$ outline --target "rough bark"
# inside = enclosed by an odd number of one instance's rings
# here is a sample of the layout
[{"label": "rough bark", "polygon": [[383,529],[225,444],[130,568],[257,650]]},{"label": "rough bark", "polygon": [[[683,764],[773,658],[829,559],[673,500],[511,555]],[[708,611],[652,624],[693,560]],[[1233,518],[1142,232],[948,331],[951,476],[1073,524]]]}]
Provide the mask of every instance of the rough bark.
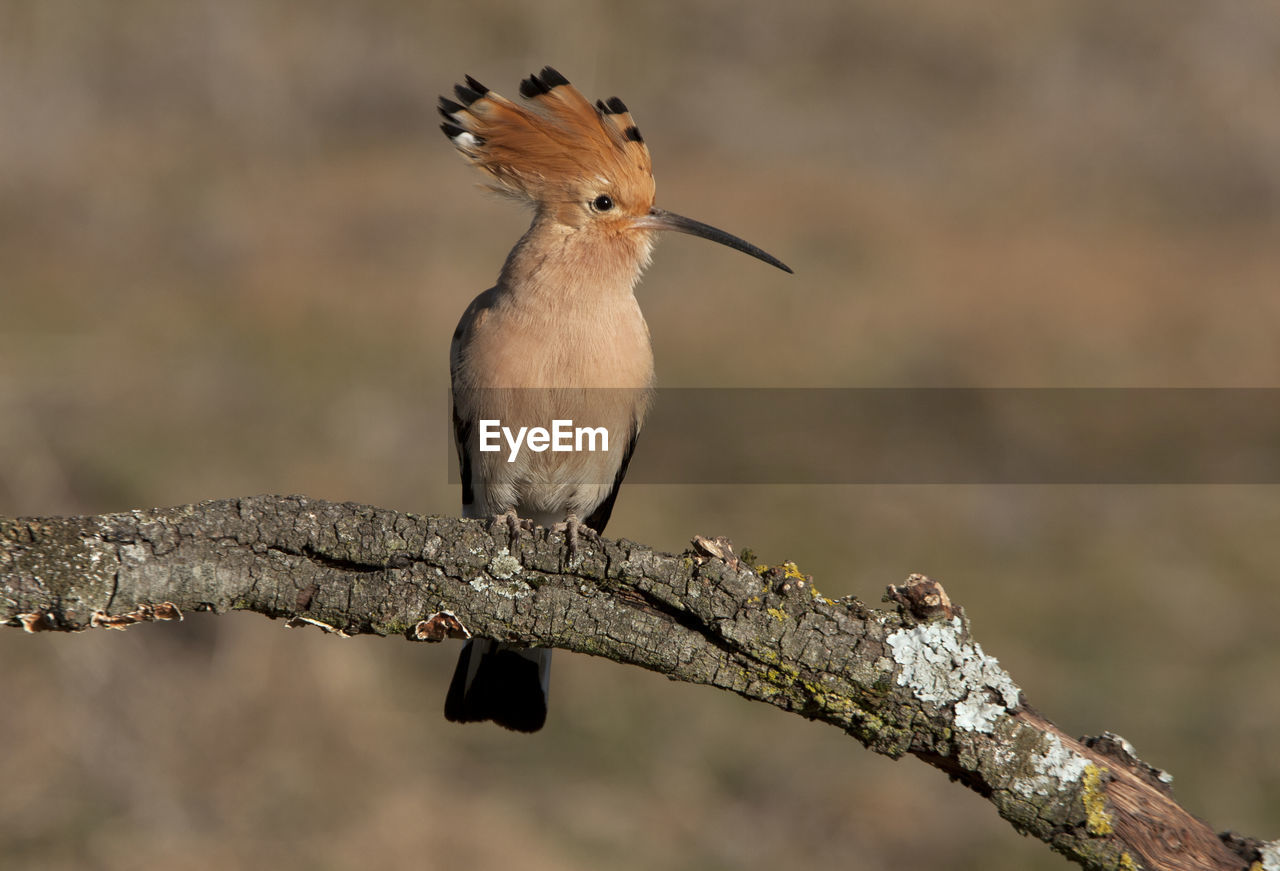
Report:
[{"label": "rough bark", "polygon": [[243,610],[310,623],[344,634],[398,635],[425,641],[472,634],[583,652],[646,668],[680,680],[717,687],[837,726],[879,754],[917,756],[987,798],[1007,821],[1088,869],[1280,869],[1280,843],[1216,834],[1172,800],[1166,775],[1142,763],[1118,735],[1075,741],[1027,705],[1013,679],[971,637],[966,619],[938,584],[918,575],[888,592],[896,610],[872,610],[853,598],[830,600],[791,564],[764,569],[741,563],[724,540],[695,539],[695,549],[676,556],[623,540],[584,541],[577,564],[567,566],[562,535],[537,530],[511,542],[506,526],[290,497],[260,497],[88,517],[0,519],[0,603],[6,623],[29,631],[119,628],[154,619],[181,619],[181,612]]}]

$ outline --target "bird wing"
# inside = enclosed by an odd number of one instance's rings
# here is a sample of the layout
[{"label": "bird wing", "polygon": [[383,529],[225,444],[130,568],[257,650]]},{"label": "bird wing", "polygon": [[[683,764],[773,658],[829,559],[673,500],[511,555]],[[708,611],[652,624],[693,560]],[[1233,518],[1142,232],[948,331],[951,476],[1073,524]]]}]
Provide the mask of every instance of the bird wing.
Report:
[{"label": "bird wing", "polygon": [[598,534],[602,534],[611,516],[618,492],[628,469],[629,462],[634,451],[639,435],[640,423],[639,419],[633,419],[629,439],[620,463],[611,489],[607,496],[601,501],[583,522]]},{"label": "bird wing", "polygon": [[462,504],[463,516],[475,516],[476,492],[473,462],[470,454],[475,425],[474,414],[460,414],[458,402],[459,367],[463,349],[468,342],[475,325],[493,305],[495,291],[491,288],[477,296],[463,313],[452,337],[450,349],[450,397],[454,439],[459,461],[459,469],[462,488]]}]

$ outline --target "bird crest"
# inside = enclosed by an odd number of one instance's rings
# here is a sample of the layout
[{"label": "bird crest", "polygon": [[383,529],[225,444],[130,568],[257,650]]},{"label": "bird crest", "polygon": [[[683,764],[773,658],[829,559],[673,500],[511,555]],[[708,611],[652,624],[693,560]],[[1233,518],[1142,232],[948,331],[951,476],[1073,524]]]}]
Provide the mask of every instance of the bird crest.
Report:
[{"label": "bird crest", "polygon": [[438,108],[445,120],[441,128],[464,157],[491,177],[490,187],[503,194],[539,205],[588,202],[603,196],[629,214],[647,213],[655,199],[650,153],[626,105],[617,97],[592,104],[556,70],[549,66],[521,82],[522,104],[506,99],[469,76],[453,89],[457,100],[442,97]]}]

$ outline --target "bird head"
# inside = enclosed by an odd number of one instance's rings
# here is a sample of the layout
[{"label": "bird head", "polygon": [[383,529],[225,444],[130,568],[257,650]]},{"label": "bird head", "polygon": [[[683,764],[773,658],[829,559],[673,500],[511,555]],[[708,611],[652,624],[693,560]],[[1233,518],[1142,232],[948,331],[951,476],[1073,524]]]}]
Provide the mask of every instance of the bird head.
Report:
[{"label": "bird head", "polygon": [[591,103],[555,69],[549,66],[521,82],[522,105],[506,99],[469,76],[453,89],[457,100],[441,97],[442,129],[462,155],[489,176],[491,189],[534,206],[538,219],[553,221],[570,233],[583,233],[594,242],[632,247],[640,260],[647,259],[652,231],[671,230],[705,238],[736,249],[790,273],[792,269],[752,244],[714,227],[655,207],[655,188],[649,151],[626,105],[617,97]]}]

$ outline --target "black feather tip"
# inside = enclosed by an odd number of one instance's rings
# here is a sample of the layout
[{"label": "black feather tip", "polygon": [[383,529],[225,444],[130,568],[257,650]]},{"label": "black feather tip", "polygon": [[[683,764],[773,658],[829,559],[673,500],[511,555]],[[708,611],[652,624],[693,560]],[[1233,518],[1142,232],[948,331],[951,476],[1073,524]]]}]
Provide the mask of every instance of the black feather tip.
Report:
[{"label": "black feather tip", "polygon": [[456,113],[465,110],[466,107],[456,102],[445,97],[441,96],[439,100],[438,111],[447,119],[451,120]]},{"label": "black feather tip", "polygon": [[553,67],[546,66],[539,73],[533,74],[521,82],[520,91],[525,98],[532,99],[548,93],[553,89],[560,86],[569,84],[568,80]]},{"label": "black feather tip", "polygon": [[459,84],[454,86],[454,93],[462,103],[464,107],[468,107],[488,93],[489,89],[468,74],[465,78],[466,85]]},{"label": "black feather tip", "polygon": [[520,83],[520,92],[523,97],[530,99],[549,93],[551,88],[542,81],[536,75],[532,75]]},{"label": "black feather tip", "polygon": [[551,88],[569,84],[569,81],[557,70],[550,66],[545,66],[541,72],[540,77],[544,84]]}]

